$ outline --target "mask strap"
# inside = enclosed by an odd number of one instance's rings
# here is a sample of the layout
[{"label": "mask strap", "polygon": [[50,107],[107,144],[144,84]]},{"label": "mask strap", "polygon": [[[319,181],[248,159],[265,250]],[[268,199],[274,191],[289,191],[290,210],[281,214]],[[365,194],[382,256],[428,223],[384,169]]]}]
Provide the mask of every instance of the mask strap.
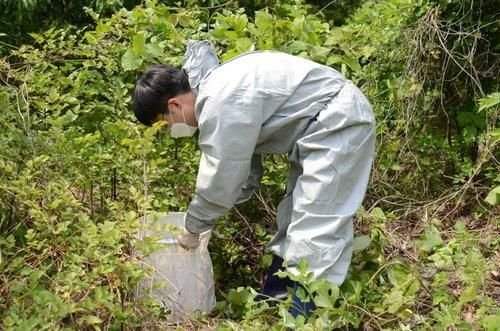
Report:
[{"label": "mask strap", "polygon": [[187,124],[184,111],[182,109],[181,111],[183,115],[184,124]]},{"label": "mask strap", "polygon": [[[175,122],[173,119],[172,112],[169,108],[169,115],[172,121],[172,125],[176,123]],[[186,122],[185,114],[183,110],[181,110],[183,116],[184,124],[188,124]]]},{"label": "mask strap", "polygon": [[171,119],[172,125],[175,124],[174,119],[173,121],[173,117],[170,109],[169,111],[169,115]]}]

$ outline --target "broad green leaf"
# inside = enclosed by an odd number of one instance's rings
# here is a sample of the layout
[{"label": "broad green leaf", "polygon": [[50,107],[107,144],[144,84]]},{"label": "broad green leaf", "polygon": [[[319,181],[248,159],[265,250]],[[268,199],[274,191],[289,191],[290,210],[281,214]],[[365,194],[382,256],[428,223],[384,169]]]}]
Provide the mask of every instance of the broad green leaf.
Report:
[{"label": "broad green leaf", "polygon": [[306,259],[300,259],[298,263],[297,270],[302,273],[307,273],[308,269],[308,263]]},{"label": "broad green leaf", "polygon": [[324,45],[327,46],[332,46],[339,43],[343,38],[343,32],[341,28],[333,28],[327,36]]},{"label": "broad green leaf", "polygon": [[283,320],[283,327],[290,328],[296,328],[296,323],[295,319],[290,313],[284,306],[280,306],[279,310],[280,314],[281,317],[282,315]]},{"label": "broad green leaf", "polygon": [[401,264],[397,264],[389,269],[388,276],[390,281],[395,287],[403,290],[405,296],[411,296],[417,292],[419,286],[418,281],[411,271],[408,268]]},{"label": "broad green leaf", "polygon": [[257,11],[255,14],[255,24],[259,30],[264,31],[272,27],[273,23],[273,16],[268,13],[264,11]]},{"label": "broad green leaf", "polygon": [[342,57],[338,55],[333,55],[329,56],[326,62],[326,64],[330,66],[330,65],[343,62],[342,61]]},{"label": "broad green leaf", "polygon": [[314,296],[314,300],[313,300],[316,307],[327,308],[333,308],[333,306],[330,301],[328,297],[321,294],[317,294],[319,295]]},{"label": "broad green leaf", "polygon": [[419,245],[420,249],[426,252],[430,252],[432,251],[437,247],[442,245],[443,241],[440,234],[439,230],[433,225],[429,224],[426,229],[425,233],[422,238],[419,242]]},{"label": "broad green leaf", "polygon": [[363,288],[360,282],[358,281],[351,280],[344,283],[343,288],[343,292],[347,301],[347,302],[356,304],[359,303],[359,302]]},{"label": "broad green leaf", "polygon": [[125,71],[138,69],[141,65],[143,61],[139,56],[135,54],[133,50],[129,49],[128,49],[122,57],[121,62],[122,66]]},{"label": "broad green leaf", "polygon": [[245,288],[241,287],[240,287],[235,290],[234,289],[230,291],[227,297],[228,302],[232,304],[241,306],[245,304],[248,300],[248,298],[251,294],[249,290]]},{"label": "broad green leaf", "polygon": [[371,216],[378,220],[385,220],[386,218],[386,216],[381,208],[377,207],[370,212],[370,216]]},{"label": "broad green leaf", "polygon": [[140,32],[135,35],[134,35],[132,43],[132,49],[136,55],[143,57],[145,55],[146,47],[146,32]]},{"label": "broad green leaf", "polygon": [[284,50],[289,53],[292,54],[296,54],[302,51],[308,50],[307,49],[307,44],[304,43],[300,41],[292,41]]},{"label": "broad green leaf", "polygon": [[212,36],[213,37],[220,40],[233,40],[239,37],[236,31],[232,31],[228,30],[225,28],[216,28],[218,29],[214,29],[211,34]]},{"label": "broad green leaf", "polygon": [[310,55],[312,60],[324,62],[326,59],[331,50],[332,49],[320,46],[313,46],[310,51]]},{"label": "broad green leaf", "polygon": [[499,205],[500,203],[500,186],[496,186],[495,188],[490,191],[485,199],[485,201],[492,205]]},{"label": "broad green leaf", "polygon": [[248,23],[248,19],[246,15],[236,15],[238,16],[233,16],[227,17],[227,21],[232,28],[239,34],[237,35],[242,35]]},{"label": "broad green leaf", "polygon": [[361,66],[360,66],[357,58],[353,57],[344,57],[343,59],[343,63],[347,64],[352,70],[357,72],[361,70]]},{"label": "broad green leaf", "polygon": [[295,294],[296,294],[299,299],[303,302],[309,302],[309,298],[304,288],[300,286],[301,287],[298,287]]},{"label": "broad green leaf", "polygon": [[369,246],[371,242],[370,236],[366,235],[358,237],[356,237],[354,238],[353,249],[354,252],[363,250]]},{"label": "broad green leaf", "polygon": [[314,303],[319,307],[326,307],[333,308],[340,294],[339,287],[324,280],[320,280],[313,283],[310,288],[310,291],[315,294],[313,298]]},{"label": "broad green leaf", "polygon": [[485,109],[491,108],[499,104],[500,104],[500,92],[496,92],[487,96],[486,98],[482,99],[479,100],[479,111],[481,111]]},{"label": "broad green leaf", "polygon": [[163,49],[159,45],[153,44],[147,44],[146,47],[146,55],[151,58],[158,58],[164,55]]},{"label": "broad green leaf", "polygon": [[245,37],[241,38],[238,38],[236,42],[236,48],[238,52],[242,53],[255,50],[254,49],[254,45],[251,39]]},{"label": "broad green leaf", "polygon": [[385,297],[384,304],[388,308],[388,312],[392,314],[396,313],[403,305],[405,302],[403,295],[403,291],[398,289],[394,289],[396,290],[393,290]]}]

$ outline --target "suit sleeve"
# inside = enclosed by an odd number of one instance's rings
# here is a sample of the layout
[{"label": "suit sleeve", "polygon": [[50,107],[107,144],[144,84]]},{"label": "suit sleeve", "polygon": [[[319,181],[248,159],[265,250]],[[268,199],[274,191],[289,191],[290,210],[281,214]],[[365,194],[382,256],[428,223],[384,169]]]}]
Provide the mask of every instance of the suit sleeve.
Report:
[{"label": "suit sleeve", "polygon": [[255,187],[250,171],[255,148],[262,124],[261,108],[258,100],[242,96],[238,97],[236,93],[232,98],[222,101],[207,98],[203,105],[199,128],[200,132],[199,143],[202,154],[197,179],[196,192],[188,208],[185,226],[188,231],[194,233],[201,233],[213,228],[217,219],[223,215],[233,207],[242,193],[244,187]]},{"label": "suit sleeve", "polygon": [[241,194],[240,195],[235,204],[240,204],[248,201],[251,197],[254,191],[260,187],[260,182],[264,171],[262,163],[262,155],[258,154],[254,154],[252,158],[251,163],[250,173],[248,178],[245,184],[243,185]]}]

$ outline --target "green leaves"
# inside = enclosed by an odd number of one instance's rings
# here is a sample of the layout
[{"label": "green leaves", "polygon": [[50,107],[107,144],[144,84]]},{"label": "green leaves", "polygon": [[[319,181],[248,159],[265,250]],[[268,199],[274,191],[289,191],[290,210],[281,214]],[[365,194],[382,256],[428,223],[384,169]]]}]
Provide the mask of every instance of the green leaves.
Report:
[{"label": "green leaves", "polygon": [[480,322],[486,331],[491,331],[498,330],[498,326],[500,325],[500,313],[497,312],[495,315],[489,315],[482,318]]},{"label": "green leaves", "polygon": [[[388,308],[388,312],[393,314],[399,312],[404,307],[410,306],[414,303],[415,295],[419,289],[420,284],[418,280],[408,267],[402,264],[396,263],[395,265],[390,267],[388,274],[389,280],[394,287],[389,294],[385,295],[383,306]],[[406,314],[406,310],[404,308],[400,313],[404,315]]]},{"label": "green leaves", "polygon": [[[168,11],[155,11],[139,7],[133,12],[125,12],[99,21],[95,30],[54,29],[36,36],[36,47],[25,46],[13,51],[24,69],[12,71],[5,59],[0,59],[1,77],[10,77],[9,82],[0,87],[0,128],[6,133],[0,140],[0,147],[5,150],[0,161],[0,247],[2,255],[2,294],[0,298],[0,328],[10,325],[14,329],[100,328],[102,324],[112,329],[125,325],[132,327],[138,324],[142,313],[159,318],[160,308],[134,296],[134,288],[144,273],[134,253],[136,233],[140,227],[140,217],[152,209],[163,210],[185,208],[196,178],[196,159],[200,157],[193,143],[175,147],[172,139],[161,131],[162,123],[148,129],[132,123],[131,93],[136,77],[134,71],[165,56],[163,49],[170,46],[169,58],[180,63],[184,49],[171,47],[173,42],[152,25],[152,21],[161,21],[162,26],[168,25]],[[134,195],[128,191],[129,187],[137,188]],[[181,35],[171,33],[172,39]],[[176,162],[178,172],[172,171]]]},{"label": "green leaves", "polygon": [[370,245],[371,241],[370,237],[367,235],[363,236],[357,237],[354,238],[353,249],[354,252],[360,251],[365,249]]},{"label": "green leaves", "polygon": [[237,52],[242,53],[243,53],[255,50],[254,49],[254,45],[251,39],[243,37],[244,38],[238,38],[235,45],[236,49]]},{"label": "green leaves", "polygon": [[276,18],[276,17],[272,15],[269,12],[262,10],[255,12],[255,26],[259,29],[257,30],[266,31],[273,28],[274,22]]},{"label": "green leaves", "polygon": [[314,293],[313,298],[314,303],[317,307],[324,308],[328,308],[333,309],[336,303],[340,296],[340,292],[339,287],[325,280],[319,280],[314,283],[308,288],[311,293]]},{"label": "green leaves", "polygon": [[163,56],[164,55],[162,46],[157,42],[157,38],[151,38],[151,42],[149,43],[146,42],[148,34],[144,30],[135,34],[132,38],[132,45],[123,55],[121,61],[122,66],[125,71],[132,71],[141,68],[144,62],[148,63]]},{"label": "green leaves", "polygon": [[425,252],[430,252],[434,251],[435,248],[440,247],[443,243],[440,233],[436,226],[431,223],[427,226],[424,234],[419,242],[419,248]]},{"label": "green leaves", "polygon": [[146,32],[142,31],[134,35],[132,39],[132,51],[137,55],[141,57],[145,57],[146,47]]},{"label": "green leaves", "polygon": [[143,59],[135,53],[132,49],[128,49],[122,57],[121,63],[123,68],[125,71],[130,70],[134,70],[139,69],[143,62]]},{"label": "green leaves", "polygon": [[256,305],[253,301],[257,293],[252,289],[241,287],[236,288],[238,289],[231,289],[225,296],[226,304],[228,305],[227,309],[231,311],[231,316],[234,318],[242,317],[243,315],[248,314],[252,315],[251,308]]},{"label": "green leaves", "polygon": [[499,205],[500,205],[500,186],[497,186],[490,191],[485,199],[485,201],[494,206]]},{"label": "green leaves", "polygon": [[483,111],[483,110],[492,108],[500,104],[500,92],[496,92],[491,94],[490,94],[485,98],[479,100],[479,110],[477,111]]}]

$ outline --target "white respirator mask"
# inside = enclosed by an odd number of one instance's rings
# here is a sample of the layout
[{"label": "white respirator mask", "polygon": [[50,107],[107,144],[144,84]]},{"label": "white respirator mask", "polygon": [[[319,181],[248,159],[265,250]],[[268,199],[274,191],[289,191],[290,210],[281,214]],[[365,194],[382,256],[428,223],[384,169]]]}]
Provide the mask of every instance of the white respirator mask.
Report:
[{"label": "white respirator mask", "polygon": [[197,127],[189,125],[184,122],[186,121],[185,117],[184,112],[182,112],[184,120],[185,121],[182,123],[175,123],[172,116],[171,112],[169,112],[173,124],[172,125],[170,129],[170,134],[172,138],[191,137],[193,136],[197,129]]}]

